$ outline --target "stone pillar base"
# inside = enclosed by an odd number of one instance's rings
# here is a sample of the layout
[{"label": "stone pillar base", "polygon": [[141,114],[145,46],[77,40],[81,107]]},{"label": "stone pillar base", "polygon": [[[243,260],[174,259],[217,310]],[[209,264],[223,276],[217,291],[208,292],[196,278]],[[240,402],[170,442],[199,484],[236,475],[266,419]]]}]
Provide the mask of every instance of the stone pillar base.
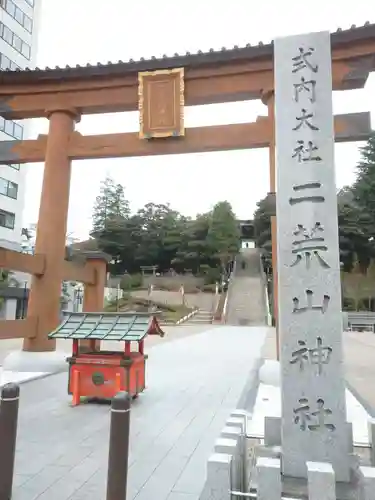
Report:
[{"label": "stone pillar base", "polygon": [[21,351],[13,351],[8,354],[4,360],[2,366],[3,370],[15,372],[27,372],[31,373],[35,372],[42,373],[56,373],[66,371],[68,370],[68,364],[66,361],[68,354],[62,351],[42,352],[30,352],[19,350]]}]

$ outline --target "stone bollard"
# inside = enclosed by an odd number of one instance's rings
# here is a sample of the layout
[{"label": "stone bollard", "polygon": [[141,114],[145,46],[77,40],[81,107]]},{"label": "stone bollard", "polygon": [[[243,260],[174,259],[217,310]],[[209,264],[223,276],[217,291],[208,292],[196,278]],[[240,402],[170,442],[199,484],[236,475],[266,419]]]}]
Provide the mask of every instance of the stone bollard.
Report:
[{"label": "stone bollard", "polygon": [[312,462],[310,461],[306,463],[308,479],[308,496],[309,500],[336,500],[336,485],[335,474],[332,465],[328,463]]},{"label": "stone bollard", "polygon": [[257,470],[258,485],[257,500],[281,500],[282,496],[281,468],[281,464],[279,459],[259,457],[256,464]]},{"label": "stone bollard", "polygon": [[17,384],[9,383],[4,386],[1,391],[0,402],[0,491],[0,500],[9,500],[12,496],[13,477],[15,457],[18,417],[19,397],[20,389]]},{"label": "stone bollard", "polygon": [[107,500],[126,500],[127,488],[128,461],[129,449],[130,415],[131,397],[125,392],[120,392],[113,398],[111,410],[110,438],[109,445],[108,471],[107,480]]}]

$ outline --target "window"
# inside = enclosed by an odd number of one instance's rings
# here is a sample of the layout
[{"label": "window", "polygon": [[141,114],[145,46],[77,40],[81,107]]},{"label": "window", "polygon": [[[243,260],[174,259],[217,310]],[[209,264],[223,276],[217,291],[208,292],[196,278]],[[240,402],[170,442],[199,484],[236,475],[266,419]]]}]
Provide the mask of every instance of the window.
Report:
[{"label": "window", "polygon": [[1,54],[0,67],[3,70],[9,69],[11,66],[11,62],[9,58],[3,54]]},{"label": "window", "polygon": [[12,17],[22,26],[29,32],[32,33],[32,19],[28,16],[18,7],[15,4],[12,0],[1,0],[0,6]]},{"label": "window", "polygon": [[16,139],[22,139],[23,137],[23,130],[22,126],[16,123],[14,123],[14,130],[13,134]]},{"label": "window", "polygon": [[12,182],[0,177],[0,194],[1,194],[8,197],[13,199],[17,199],[18,189],[18,184]]},{"label": "window", "polygon": [[9,69],[14,70],[21,69],[15,62],[11,61],[8,57],[1,53],[0,54],[0,68],[1,70],[5,70]]},{"label": "window", "polygon": [[4,25],[3,30],[3,38],[8,44],[12,45],[13,41],[13,33],[8,27]]},{"label": "window", "polygon": [[24,15],[25,15],[21,9],[17,8],[16,9],[15,14],[15,18],[18,23],[19,21],[19,24],[23,25],[23,21]]},{"label": "window", "polygon": [[18,66],[15,62],[11,61],[10,62],[10,69],[13,70],[19,70],[21,69],[20,66]]},{"label": "window", "polygon": [[4,128],[5,133],[11,136],[13,136],[14,128],[14,122],[10,121],[5,121],[5,130]]},{"label": "window", "polygon": [[23,127],[17,123],[11,120],[4,120],[4,118],[0,117],[0,131],[4,132],[11,137],[17,139],[22,140],[23,136]]},{"label": "window", "polygon": [[22,53],[22,46],[23,44],[22,39],[15,35],[13,37],[13,44],[12,44],[15,49],[20,53]]},{"label": "window", "polygon": [[8,183],[8,191],[7,196],[14,199],[17,199],[18,193],[18,184],[10,181]]},{"label": "window", "polygon": [[32,33],[33,28],[33,24],[31,18],[27,17],[29,16],[24,15],[24,20],[23,25],[26,30],[30,33]]},{"label": "window", "polygon": [[15,18],[16,6],[13,1],[9,0],[6,0],[5,5],[5,9],[8,13],[10,15],[14,18]]},{"label": "window", "polygon": [[0,226],[6,228],[10,229],[14,229],[15,223],[15,214],[4,210],[0,210]]},{"label": "window", "polygon": [[22,43],[21,53],[25,58],[30,59],[31,53],[31,48],[28,44],[24,43]]},{"label": "window", "polygon": [[34,0],[25,0],[27,4],[28,3],[31,7],[34,7]]},{"label": "window", "polygon": [[27,59],[30,59],[31,51],[31,47],[18,36],[3,23],[0,23],[0,37],[2,38],[11,46]]}]

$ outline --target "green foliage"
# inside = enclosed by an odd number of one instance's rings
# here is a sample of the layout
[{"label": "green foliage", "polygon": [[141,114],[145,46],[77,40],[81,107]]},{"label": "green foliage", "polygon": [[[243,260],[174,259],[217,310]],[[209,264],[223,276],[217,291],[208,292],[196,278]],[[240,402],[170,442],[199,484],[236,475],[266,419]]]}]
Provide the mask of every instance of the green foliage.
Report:
[{"label": "green foliage", "polygon": [[14,273],[11,271],[1,268],[0,269],[0,286],[4,287],[8,287],[11,286],[16,287],[20,285],[20,284],[16,278],[14,277]]},{"label": "green foliage", "polygon": [[352,189],[354,199],[359,209],[368,215],[367,223],[362,225],[367,228],[367,234],[375,236],[375,132],[370,138],[364,147],[361,148],[361,158],[357,166],[357,177]]},{"label": "green foliage", "polygon": [[93,234],[103,231],[110,225],[114,227],[125,219],[129,217],[130,213],[129,203],[125,198],[123,185],[117,184],[111,177],[107,176],[101,184],[99,196],[96,198],[93,210]]},{"label": "green foliage", "polygon": [[221,271],[220,267],[211,267],[207,265],[203,265],[205,266],[201,266],[200,270],[203,275],[204,275],[205,281],[205,285],[214,285],[214,287],[216,283],[221,281]]},{"label": "green foliage", "polygon": [[[357,177],[353,186],[347,186],[340,190],[337,195],[340,256],[340,260],[344,271],[349,272],[357,265],[364,274],[375,256],[375,137],[374,133],[365,146],[361,148],[361,158],[357,166]],[[265,198],[258,202],[256,211],[254,215],[254,226],[257,246],[263,249],[265,267],[272,268],[271,253],[271,219],[267,204],[267,199]]]},{"label": "green foliage", "polygon": [[349,272],[352,270],[357,261],[365,270],[369,264],[373,251],[373,245],[369,238],[368,233],[366,229],[369,223],[368,216],[356,203],[350,187],[346,187],[338,192],[338,216],[339,234],[340,260],[343,266],[343,270]]},{"label": "green foliage", "polygon": [[209,224],[207,236],[207,242],[212,251],[213,257],[219,261],[224,271],[229,263],[239,251],[240,245],[240,230],[231,206],[229,202],[223,201],[216,204],[213,209],[209,220]]},{"label": "green foliage", "polygon": [[117,301],[113,301],[105,306],[105,312],[113,312],[118,310],[123,311],[130,311],[145,312],[154,308],[160,312],[159,321],[164,320],[175,323],[180,319],[191,312],[192,312],[192,309],[183,304],[166,304],[161,302],[135,297],[129,294],[125,294],[123,298],[117,303]]},{"label": "green foliage", "polygon": [[177,249],[176,254],[172,262],[173,267],[179,272],[189,270],[194,274],[200,274],[204,266],[215,267],[218,263],[214,261],[211,250],[208,246],[207,239],[209,228],[210,213],[205,214],[198,214],[195,219],[185,219],[184,227],[180,235],[180,243]]},{"label": "green foliage", "polygon": [[263,249],[263,256],[265,268],[271,272],[272,266],[272,255],[271,232],[271,215],[269,211],[269,206],[267,200],[267,196],[257,203],[257,208],[254,214],[254,227],[256,247]]},{"label": "green foliage", "polygon": [[[1,268],[0,269],[0,287],[7,287],[11,286],[15,287],[20,286],[20,284],[16,278],[14,277],[14,273],[11,271]],[[1,307],[4,303],[4,297],[0,297],[0,305]]]},{"label": "green foliage", "polygon": [[120,283],[120,288],[124,290],[132,290],[141,288],[142,284],[142,274],[138,273],[130,275],[130,273],[123,277]]},{"label": "green foliage", "polygon": [[360,149],[361,157],[356,169],[356,179],[353,186],[346,187],[339,192],[338,197],[338,212],[340,247],[340,257],[346,271],[351,271],[356,261],[364,273],[375,255],[374,236],[375,238],[375,134],[373,134],[364,146]]},{"label": "green foliage", "polygon": [[[238,251],[240,244],[240,232],[231,206],[227,201],[218,203],[210,213],[198,215],[194,220],[174,210],[167,204],[148,203],[134,214],[130,213],[128,201],[125,199],[123,187],[107,176],[102,184],[100,194],[97,198],[93,210],[93,228],[91,234],[95,239],[99,249],[111,255],[113,260],[110,266],[110,273],[118,275],[122,274],[137,275],[142,266],[157,266],[159,273],[173,269],[179,273],[189,272],[207,275],[207,268],[224,268]],[[132,280],[128,285],[125,277],[122,284],[130,289],[135,287]]]}]

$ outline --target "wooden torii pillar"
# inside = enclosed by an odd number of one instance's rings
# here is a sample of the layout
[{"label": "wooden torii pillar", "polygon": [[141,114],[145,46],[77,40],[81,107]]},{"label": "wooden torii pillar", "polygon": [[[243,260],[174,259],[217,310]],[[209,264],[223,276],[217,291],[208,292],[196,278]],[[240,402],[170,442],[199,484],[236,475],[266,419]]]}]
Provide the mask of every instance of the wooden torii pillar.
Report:
[{"label": "wooden torii pillar", "polygon": [[[41,352],[54,351],[56,347],[56,341],[48,338],[48,334],[56,328],[60,321],[60,307],[61,285],[64,278],[65,252],[71,173],[71,160],[68,154],[71,137],[74,131],[75,124],[79,119],[78,113],[74,110],[64,110],[56,109],[46,112],[49,119],[49,131],[46,145],[44,173],[35,248],[35,253],[45,256],[44,274],[33,276],[28,305],[27,318],[37,318],[35,336],[23,340],[23,351]],[[100,252],[83,252],[82,256],[86,258],[86,268],[93,271],[94,282],[85,284],[84,297],[84,311],[101,311],[103,307],[106,278],[106,265],[109,260],[109,256]]]},{"label": "wooden torii pillar", "polygon": [[24,339],[23,350],[28,351],[54,351],[57,343],[48,339],[46,332],[51,332],[59,323],[61,284],[63,280],[63,267],[64,263],[71,174],[71,161],[68,155],[70,137],[75,127],[75,122],[79,121],[79,116],[76,110],[67,110],[54,109],[46,111],[49,121],[49,130],[46,144],[44,173],[35,246],[35,253],[45,255],[45,273],[40,276],[33,276],[28,305],[27,317],[38,317],[36,337]]},{"label": "wooden torii pillar", "polygon": [[[268,117],[270,130],[269,155],[269,188],[270,204],[274,205],[276,190],[276,161],[275,138],[275,120],[274,97],[274,90],[269,90],[262,93],[262,102],[268,107]],[[277,234],[276,213],[272,209],[271,222],[271,233],[272,255],[272,265],[273,307],[273,313],[275,321],[276,333],[276,351],[277,359],[279,359],[280,342],[278,324],[278,283],[277,260]]]}]

